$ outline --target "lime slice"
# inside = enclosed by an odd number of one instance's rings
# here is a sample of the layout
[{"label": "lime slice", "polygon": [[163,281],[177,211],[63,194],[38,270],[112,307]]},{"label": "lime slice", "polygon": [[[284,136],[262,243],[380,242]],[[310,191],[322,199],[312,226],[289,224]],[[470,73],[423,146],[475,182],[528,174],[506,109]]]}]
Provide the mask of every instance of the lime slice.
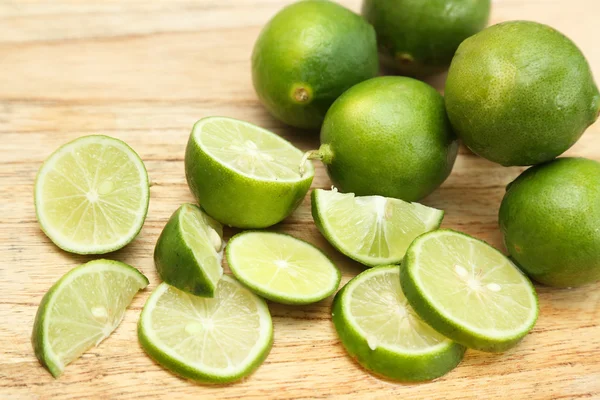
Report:
[{"label": "lime slice", "polygon": [[224,224],[241,228],[264,228],[279,222],[293,212],[303,199],[309,188],[314,175],[314,168],[309,162],[301,175],[300,168],[303,152],[296,148],[289,142],[273,133],[246,122],[222,117],[210,117],[201,120],[196,123],[190,136],[185,157],[186,177],[192,192],[204,210],[214,218]]},{"label": "lime slice", "polygon": [[441,335],[421,320],[408,303],[400,289],[399,266],[380,266],[363,272],[353,279],[335,296],[332,315],[334,324],[342,343],[350,355],[354,358],[366,369],[380,376],[401,381],[420,381],[433,379],[445,374],[454,368],[463,358],[465,348]]},{"label": "lime slice", "polygon": [[377,196],[356,196],[351,193],[340,193],[334,189],[330,191],[315,188],[312,193],[312,214],[318,228],[328,241],[341,252],[351,258],[367,266],[373,266],[391,264],[400,264],[410,244],[418,236],[439,227],[444,215],[443,211],[418,204],[406,202],[402,200]]},{"label": "lime slice", "polygon": [[155,266],[162,280],[175,287],[198,296],[213,297],[217,284],[223,273],[221,265],[223,244],[222,239],[223,233],[221,224],[207,215],[194,205],[184,204],[172,215],[163,230],[157,242],[154,253]]},{"label": "lime slice", "polygon": [[275,302],[286,304],[310,304],[321,300],[333,294],[339,286],[341,275],[339,271],[326,255],[311,244],[288,235],[270,232],[244,232],[233,237],[227,246],[226,253],[229,266],[234,275],[243,283],[259,295]]},{"label": "lime slice", "polygon": [[153,359],[166,368],[183,377],[207,383],[226,383],[241,379],[255,370],[266,358],[271,348],[273,339],[273,328],[270,314],[265,301],[255,295],[231,277],[224,275],[219,282],[213,298],[201,298],[179,290],[165,283],[160,284],[149,298],[143,310],[138,327],[138,337],[143,348]]},{"label": "lime slice", "polygon": [[511,261],[498,251],[484,242],[451,230],[440,230],[421,235],[410,247],[401,268],[401,282],[404,293],[412,306],[421,318],[442,334],[470,348],[484,351],[497,352],[506,350],[515,345],[531,330],[538,316],[537,295],[530,281]]},{"label": "lime slice", "polygon": [[147,173],[143,163],[137,154],[125,143],[117,139],[105,136],[93,135],[77,139],[59,148],[44,163],[38,173],[35,185],[35,204],[38,220],[43,231],[57,246],[69,252],[81,254],[101,254],[111,252],[122,248],[134,239],[141,229],[147,213],[149,198],[149,186]]},{"label": "lime slice", "polygon": [[97,345],[111,334],[120,323],[127,307],[136,293],[148,285],[148,279],[136,269],[121,262],[106,260],[95,260],[74,268],[55,283],[42,299],[36,315],[32,336],[32,342],[37,358],[51,373],[54,377],[58,377],[67,365],[79,357],[87,350]]}]

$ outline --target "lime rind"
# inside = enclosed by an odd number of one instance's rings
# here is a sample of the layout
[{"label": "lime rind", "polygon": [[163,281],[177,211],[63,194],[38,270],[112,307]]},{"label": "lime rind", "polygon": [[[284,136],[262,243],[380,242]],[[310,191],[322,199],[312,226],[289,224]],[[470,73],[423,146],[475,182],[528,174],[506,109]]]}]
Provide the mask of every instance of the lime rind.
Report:
[{"label": "lime rind", "polygon": [[[102,135],[91,135],[76,139],[60,147],[46,160],[38,172],[35,183],[34,198],[37,218],[44,233],[60,248],[71,253],[82,254],[103,254],[118,250],[131,242],[140,232],[147,214],[149,202],[149,181],[147,172],[143,162],[134,150],[124,142],[118,139]],[[86,152],[76,152],[82,147],[91,145],[110,146],[121,151],[136,169],[138,175],[135,181],[139,181],[140,197],[134,215],[134,220],[130,221],[129,228],[126,232],[117,232],[113,221],[106,217],[106,213],[112,213],[123,212],[132,213],[132,209],[108,202],[104,197],[113,195],[119,191],[131,190],[136,185],[123,187],[106,194],[101,193],[109,188],[98,182],[89,182],[88,172],[79,157]],[[113,240],[106,243],[96,243],[99,233],[107,236],[108,232],[97,232],[95,226],[92,236],[75,241],[73,237],[68,237],[48,220],[46,209],[48,203],[69,201],[77,197],[86,198],[80,202],[79,208],[74,206],[70,216],[66,216],[60,221],[62,228],[74,215],[80,218],[75,234],[79,232],[80,225],[95,225],[97,221],[103,220],[113,235],[118,236],[118,240]],[[58,188],[70,192],[67,196],[47,197],[44,190],[49,174],[59,174],[62,183]],[[77,166],[76,170],[71,169],[68,174],[55,170],[56,165],[66,156],[71,156]],[[92,204],[92,219],[85,223],[80,223],[89,211],[89,204]],[[86,188],[75,182],[75,178],[86,178]],[[94,174],[93,180],[97,180],[99,164]],[[90,191],[98,200],[90,201]],[[123,165],[116,168],[119,173]],[[82,204],[87,204],[84,209],[80,208]],[[99,187],[92,187],[95,183]]]},{"label": "lime rind", "polygon": [[[126,308],[138,291],[145,288],[149,283],[148,279],[136,269],[126,264],[117,261],[98,259],[74,268],[57,281],[44,296],[38,308],[35,320],[31,339],[35,354],[38,359],[50,372],[55,377],[59,377],[67,365],[90,348],[96,346],[110,335],[121,322]],[[95,285],[91,290],[101,290],[106,303],[120,302],[122,308],[112,307],[107,304],[96,303],[97,308],[106,312],[105,318],[110,318],[110,324],[94,326],[73,319],[71,324],[68,320],[57,322],[69,325],[75,325],[79,330],[92,328],[97,331],[95,335],[89,339],[87,343],[75,343],[79,346],[74,354],[69,354],[66,358],[54,352],[50,335],[57,329],[50,327],[52,320],[51,314],[57,301],[65,291],[69,291],[68,295],[78,296],[70,285],[77,279],[87,274],[107,272],[113,272],[129,278],[134,285],[126,296],[119,293],[118,296],[108,296],[109,288]],[[77,304],[68,306],[60,312],[76,312],[86,300],[80,298]],[[68,338],[69,330],[63,328],[62,330],[55,332],[63,338]],[[112,283],[123,284],[126,279],[120,279]],[[103,277],[100,282],[107,284]],[[85,313],[84,318],[89,318],[89,314]],[[87,311],[93,314],[93,309]]]},{"label": "lime rind", "polygon": [[398,266],[378,266],[363,272],[353,279],[335,296],[332,314],[334,325],[343,345],[350,355],[363,367],[374,374],[385,378],[402,381],[424,381],[437,378],[447,373],[459,364],[463,357],[465,351],[464,347],[446,338],[421,321],[408,304],[400,289]]},{"label": "lime rind", "polygon": [[239,281],[263,298],[282,304],[298,305],[315,303],[328,297],[338,289],[342,274],[329,258],[320,250],[311,244],[286,234],[260,231],[251,231],[237,234],[230,240],[226,249],[226,255],[230,269]]},{"label": "lime rind", "polygon": [[[138,325],[138,337],[143,348],[151,358],[170,371],[185,378],[204,383],[215,384],[231,383],[247,376],[256,370],[267,357],[273,344],[273,327],[271,317],[265,301],[250,291],[228,275],[223,275],[218,287],[228,287],[229,292],[227,298],[219,300],[197,297],[177,289],[165,283],[160,284],[150,296],[142,312]],[[229,363],[226,368],[213,368],[202,362],[217,350],[233,357],[241,355],[238,346],[245,343],[243,333],[258,327],[258,335],[251,349],[245,356],[243,362],[233,366]],[[210,309],[217,312],[233,311],[248,316],[253,310],[258,318],[249,321],[230,316],[224,318],[218,337],[211,336],[212,346],[207,347],[206,336],[201,339],[193,337],[199,332],[205,332],[202,327],[215,322],[210,319],[202,320],[199,313],[206,312]],[[163,316],[182,321],[187,337],[185,342],[179,339],[182,331],[182,325],[170,324],[164,328],[169,330],[161,339],[152,325],[159,323],[153,316],[154,311],[165,306],[158,304],[165,294],[176,298],[176,308],[163,309]],[[163,339],[171,337],[179,344],[188,342],[189,347],[178,352],[165,343]],[[252,301],[247,304],[230,304],[226,307],[225,302],[235,300],[238,294]],[[200,354],[201,362],[194,362],[191,358]],[[212,362],[224,362],[221,358]],[[194,332],[190,327],[199,330]],[[232,334],[232,329],[237,331]]]},{"label": "lime rind", "polygon": [[413,239],[423,233],[439,228],[444,215],[444,211],[422,205],[418,203],[410,203],[398,199],[379,196],[356,196],[352,193],[339,193],[335,188],[330,191],[319,189],[312,190],[312,216],[320,231],[333,246],[347,256],[369,267],[380,265],[399,264]]},{"label": "lime rind", "polygon": [[[528,278],[505,256],[487,243],[456,231],[444,229],[422,235],[413,242],[400,269],[402,289],[408,301],[421,318],[441,333],[455,341],[473,349],[490,352],[502,352],[516,345],[534,326],[538,316],[538,301],[535,289]],[[469,245],[470,250],[445,254],[444,260],[438,259],[437,266],[459,257],[465,261],[461,264],[455,263],[454,267],[457,278],[449,278],[441,270],[422,272],[419,263],[419,257],[426,252],[421,249],[427,240],[435,240],[445,236]],[[515,320],[515,316],[520,316],[521,321],[513,329],[481,328],[472,322],[476,317],[483,325],[508,324]],[[486,270],[486,266],[477,265],[478,271],[472,263],[474,256],[487,252],[486,260],[500,261],[505,264],[496,263]],[[509,296],[497,293],[506,288],[519,291]],[[452,282],[461,282],[464,276],[464,286],[456,290]],[[438,240],[433,247],[444,250],[445,244]],[[464,300],[453,309],[454,314],[447,308],[461,299]],[[496,280],[490,282],[490,272]],[[468,292],[467,296],[461,296],[461,292]],[[498,314],[502,314],[502,318],[493,318]],[[478,302],[469,301],[476,297]],[[431,282],[437,282],[434,289]],[[433,287],[436,295],[431,294]],[[462,315],[456,316],[459,311]],[[444,296],[444,301],[439,300]],[[502,278],[506,281],[497,280]]]}]

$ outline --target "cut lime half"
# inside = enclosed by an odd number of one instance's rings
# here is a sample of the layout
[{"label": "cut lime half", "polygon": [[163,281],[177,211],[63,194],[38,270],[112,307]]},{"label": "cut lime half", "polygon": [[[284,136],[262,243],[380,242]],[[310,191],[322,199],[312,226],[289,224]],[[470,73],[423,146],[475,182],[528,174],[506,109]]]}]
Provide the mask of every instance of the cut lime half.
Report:
[{"label": "cut lime half", "polygon": [[42,299],[36,315],[32,337],[32,342],[37,359],[57,378],[68,364],[76,359],[89,349],[97,345],[111,334],[120,323],[127,307],[136,293],[148,285],[148,279],[136,269],[121,262],[106,260],[95,260],[74,268],[55,283]]},{"label": "cut lime half", "polygon": [[351,193],[339,193],[336,189],[330,190],[315,189],[312,193],[312,214],[318,228],[328,241],[341,252],[351,258],[367,266],[373,266],[391,264],[399,264],[402,260],[409,245],[419,235],[439,227],[444,215],[443,211],[418,204],[406,202],[398,199],[378,196],[356,196]]},{"label": "cut lime half", "polygon": [[310,186],[314,175],[313,165],[309,163],[301,174],[300,169],[303,152],[286,140],[271,132],[244,121],[221,117],[211,117],[200,120],[196,123],[190,136],[186,151],[185,164],[187,181],[192,192],[204,210],[214,218],[222,223],[240,228],[264,228],[279,222],[289,215],[302,201]]},{"label": "cut lime half", "polygon": [[35,185],[35,204],[37,217],[43,231],[57,246],[67,251],[80,254],[101,254],[111,252],[122,248],[134,239],[141,229],[147,213],[149,198],[149,186],[147,173],[143,163],[137,154],[125,143],[117,139],[105,136],[93,135],[79,138],[61,147],[48,158],[39,170]]},{"label": "cut lime half", "polygon": [[221,265],[223,243],[222,238],[223,234],[222,225],[207,215],[195,205],[183,204],[170,218],[160,235],[155,248],[154,255],[155,265],[162,280],[173,286],[198,296],[213,297],[217,284],[223,273]]},{"label": "cut lime half", "polygon": [[538,316],[537,295],[530,281],[507,257],[486,243],[461,233],[450,230],[438,230],[423,235],[416,239],[410,247],[401,268],[401,280],[403,292],[418,315],[435,329],[450,338],[468,347],[483,351],[504,351],[518,343],[532,328]]},{"label": "cut lime half", "polygon": [[421,320],[408,303],[400,289],[399,266],[380,266],[363,272],[349,282],[336,296],[334,300],[332,318],[342,343],[351,356],[357,360],[364,368],[380,376],[401,381],[420,381],[433,379],[445,374],[455,367],[462,359],[465,348],[441,335]]},{"label": "cut lime half", "polygon": [[230,269],[239,280],[259,295],[267,299],[284,304],[307,304],[319,301],[329,296],[337,290],[341,277],[340,272],[325,254],[309,243],[288,235],[271,232],[257,232],[240,233],[232,238],[227,246],[226,253]]},{"label": "cut lime half", "polygon": [[213,298],[204,298],[191,295],[165,283],[158,286],[149,298],[143,310],[138,327],[138,337],[143,348],[153,359],[169,370],[183,377],[207,383],[226,383],[238,380],[250,374],[263,362],[271,349],[273,338],[273,328],[270,314],[265,302],[231,277],[224,275],[219,282]]}]

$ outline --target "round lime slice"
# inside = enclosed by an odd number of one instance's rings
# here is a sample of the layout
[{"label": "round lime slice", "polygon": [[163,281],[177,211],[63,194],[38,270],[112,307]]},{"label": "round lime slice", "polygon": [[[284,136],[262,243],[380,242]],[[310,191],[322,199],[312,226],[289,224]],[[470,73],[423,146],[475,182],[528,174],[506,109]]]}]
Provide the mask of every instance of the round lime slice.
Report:
[{"label": "round lime slice", "polygon": [[356,196],[351,193],[340,193],[336,190],[315,189],[312,193],[312,214],[318,228],[328,241],[341,252],[351,258],[367,266],[373,266],[391,264],[397,264],[401,262],[410,243],[418,236],[439,227],[444,215],[443,211],[418,204],[406,202],[398,199],[378,196]]},{"label": "round lime slice", "polygon": [[451,370],[462,360],[465,348],[441,335],[421,320],[408,303],[400,289],[399,266],[380,266],[363,272],[353,279],[335,296],[332,315],[334,324],[342,343],[350,355],[358,361],[363,367],[377,375],[400,381],[417,381],[430,380],[443,375]]},{"label": "round lime slice", "polygon": [[484,242],[451,230],[438,230],[423,235],[416,239],[408,250],[401,268],[401,281],[404,294],[420,317],[438,331],[457,342],[474,349],[493,352],[503,351],[517,344],[533,327],[538,315],[537,295],[530,281],[506,256]]},{"label": "round lime slice", "polygon": [[162,280],[171,285],[198,296],[213,297],[217,284],[223,273],[221,265],[223,244],[222,239],[223,233],[221,224],[204,213],[196,206],[189,204],[184,204],[172,215],[163,230],[156,244],[154,254],[155,265]]},{"label": "round lime slice", "polygon": [[141,229],[147,213],[149,198],[149,186],[147,173],[143,163],[137,154],[125,143],[117,139],[105,136],[93,135],[77,139],[61,147],[48,158],[39,170],[35,185],[35,204],[37,217],[43,231],[57,246],[69,252],[81,254],[101,254],[111,252],[122,248],[134,239]]},{"label": "round lime slice", "polygon": [[263,228],[278,223],[294,211],[303,199],[309,188],[314,175],[312,163],[307,163],[301,175],[300,168],[303,152],[284,139],[271,132],[246,122],[224,117],[210,117],[201,120],[196,123],[190,136],[186,151],[185,160],[186,176],[190,189],[204,210],[221,223],[241,228]]},{"label": "round lime slice", "polygon": [[231,239],[226,249],[226,254],[229,266],[234,275],[243,283],[259,295],[272,301],[285,304],[310,304],[321,300],[331,295],[337,290],[341,277],[340,272],[325,254],[311,244],[288,235],[271,232],[257,232],[240,233]]},{"label": "round lime slice", "polygon": [[127,307],[136,293],[148,285],[148,279],[136,269],[121,262],[106,260],[95,260],[74,268],[53,285],[43,298],[36,314],[32,337],[32,342],[37,358],[51,373],[54,377],[58,377],[67,365],[109,336],[120,323]]},{"label": "round lime slice", "polygon": [[224,275],[219,282],[213,298],[204,298],[191,295],[165,283],[160,284],[150,296],[143,310],[138,327],[138,336],[143,349],[157,362],[174,373],[186,378],[208,383],[226,383],[238,380],[250,374],[263,362],[271,349],[273,338],[273,328],[270,314],[265,302],[231,277]]}]

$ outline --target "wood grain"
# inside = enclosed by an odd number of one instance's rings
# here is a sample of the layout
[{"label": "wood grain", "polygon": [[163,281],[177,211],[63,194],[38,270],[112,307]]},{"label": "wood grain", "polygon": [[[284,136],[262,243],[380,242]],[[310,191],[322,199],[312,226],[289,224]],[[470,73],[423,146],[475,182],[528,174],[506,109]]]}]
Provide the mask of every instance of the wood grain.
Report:
[{"label": "wood grain", "polygon": [[[318,145],[317,135],[291,129],[272,119],[257,101],[250,82],[250,51],[263,23],[288,1],[278,0],[102,0],[3,0],[0,4],[0,261],[0,399],[60,398],[257,398],[317,398],[321,397],[462,399],[469,398],[561,399],[600,398],[600,284],[573,290],[553,290],[538,286],[541,308],[540,318],[532,333],[515,349],[496,355],[469,351],[460,366],[446,376],[431,383],[407,385],[384,381],[369,375],[347,357],[337,339],[330,320],[330,299],[304,308],[269,304],[275,323],[275,346],[264,365],[245,381],[225,387],[200,386],[171,375],[146,357],[136,340],[135,325],[146,297],[159,281],[150,258],[155,241],[170,214],[184,201],[192,201],[183,174],[183,152],[192,123],[203,116],[222,115],[244,119],[278,132],[306,150]],[[94,133],[111,135],[127,141],[143,157],[153,182],[148,219],[140,235],[132,244],[108,257],[135,265],[151,279],[149,290],[137,296],[121,325],[111,337],[68,367],[62,378],[55,380],[36,361],[29,340],[34,317],[41,297],[62,274],[90,257],[73,256],[59,250],[41,233],[35,218],[32,196],[34,177],[43,160],[58,146],[79,136]],[[423,202],[447,210],[444,226],[462,230],[502,248],[496,216],[505,185],[520,173],[521,168],[502,168],[462,150],[448,182]],[[551,24],[571,37],[587,55],[596,76],[600,78],[600,49],[597,44],[600,4],[595,0],[498,0],[494,2],[492,23],[512,19],[529,19]],[[308,199],[300,208],[276,229],[294,234],[323,248],[343,271],[343,283],[363,269],[332,249],[313,226]],[[594,125],[568,153],[600,160],[600,124]],[[328,187],[330,182],[319,164],[314,187]],[[349,0],[342,3],[358,11],[360,0]],[[443,76],[432,81],[440,90],[443,86]]]}]

